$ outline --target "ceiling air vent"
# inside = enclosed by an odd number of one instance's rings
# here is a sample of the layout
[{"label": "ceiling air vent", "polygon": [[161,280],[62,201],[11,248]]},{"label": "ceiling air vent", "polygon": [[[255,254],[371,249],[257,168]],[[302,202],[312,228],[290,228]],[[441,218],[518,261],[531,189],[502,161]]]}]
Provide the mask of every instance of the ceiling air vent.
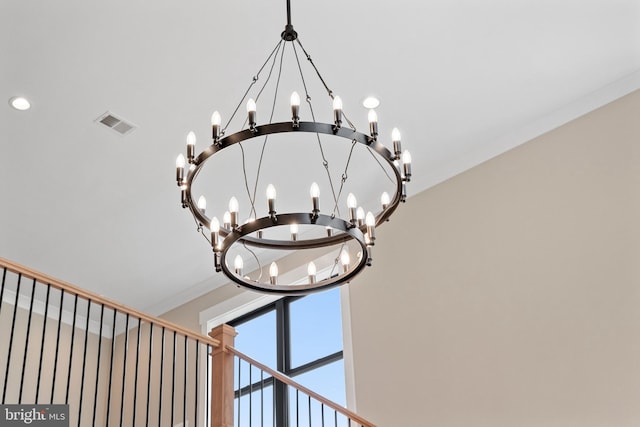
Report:
[{"label": "ceiling air vent", "polygon": [[112,113],[107,111],[96,119],[96,123],[99,123],[114,131],[121,135],[126,135],[133,131],[136,127],[135,125],[117,116]]}]

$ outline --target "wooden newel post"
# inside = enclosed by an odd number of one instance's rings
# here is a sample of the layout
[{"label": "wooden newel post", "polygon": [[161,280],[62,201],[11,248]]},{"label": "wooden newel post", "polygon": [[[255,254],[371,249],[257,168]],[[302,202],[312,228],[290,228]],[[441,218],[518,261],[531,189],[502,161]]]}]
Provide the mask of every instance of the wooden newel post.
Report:
[{"label": "wooden newel post", "polygon": [[209,336],[220,342],[220,346],[213,349],[212,358],[211,399],[211,427],[233,427],[234,423],[233,417],[234,413],[234,355],[226,350],[226,346],[234,347],[234,339],[237,333],[233,327],[224,324],[210,330]]}]

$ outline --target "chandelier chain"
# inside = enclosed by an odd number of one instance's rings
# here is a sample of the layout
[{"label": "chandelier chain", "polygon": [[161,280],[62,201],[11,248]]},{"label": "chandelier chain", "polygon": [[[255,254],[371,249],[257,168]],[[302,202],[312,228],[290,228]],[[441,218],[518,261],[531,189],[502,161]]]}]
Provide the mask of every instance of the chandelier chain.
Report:
[{"label": "chandelier chain", "polygon": [[[254,184],[253,195],[249,194],[250,201],[251,205],[251,211],[256,217],[257,215],[255,208],[255,202],[258,184],[263,160],[264,156],[264,152],[267,144],[269,135],[265,135],[262,147],[257,169],[255,182]],[[275,110],[277,97],[280,83],[281,79],[282,71],[283,60],[285,48],[284,46],[280,52],[280,60],[278,74],[274,94],[271,113],[269,119],[269,123],[272,123]],[[245,175],[245,184],[248,188],[248,183],[246,180],[246,173]]]},{"label": "chandelier chain", "polygon": [[279,41],[269,55],[263,64],[258,71],[252,78],[252,80],[238,104],[222,130],[222,133],[224,133],[234,118],[237,112],[244,102],[247,96],[251,89],[259,79],[260,74],[264,68],[270,60],[272,56],[277,55],[277,52],[280,48],[283,40],[279,40]]},{"label": "chandelier chain", "polygon": [[[261,72],[269,61],[273,58],[269,72],[261,88],[256,96],[257,101],[269,82],[271,78],[277,59],[278,52],[282,46],[282,40],[280,40],[265,62],[254,77],[252,82],[240,102],[236,108],[236,111],[244,101],[251,88],[257,81]],[[253,197],[249,186],[246,168],[246,160],[244,148],[242,143],[239,144],[242,156],[242,165],[245,188],[251,205],[250,216],[257,216],[255,204],[258,177],[260,173],[260,166],[257,171],[256,182],[256,186],[254,186]],[[266,143],[267,136],[266,135],[261,152],[259,164],[261,165]],[[247,123],[247,119],[244,120],[243,129]]]},{"label": "chandelier chain", "polygon": [[392,183],[394,182],[392,178],[377,157],[369,147],[367,147],[367,150],[369,153],[374,159],[380,167],[386,176],[388,180]]},{"label": "chandelier chain", "polygon": [[[329,88],[312,59],[309,53],[306,51],[301,43],[299,36],[296,40],[300,46],[307,59],[310,63],[314,69],[319,79],[325,88],[329,96],[333,101],[334,95],[333,91]],[[347,122],[349,126],[353,131],[357,131],[355,126],[349,119],[343,111],[343,117]]]},{"label": "chandelier chain", "polygon": [[[348,170],[350,163],[351,157],[357,141],[353,139],[352,144],[342,177],[337,196],[330,175],[329,179],[334,200],[334,208],[331,216],[340,215],[340,213],[338,201],[342,193],[345,183],[348,178]],[[324,79],[315,65],[309,53],[304,48],[299,38],[297,38],[297,42],[308,60],[314,69],[319,79],[322,83],[331,99],[334,99],[333,91],[329,88]],[[357,130],[355,126],[348,118],[343,111],[343,116],[353,131],[356,132]],[[318,140],[324,161],[326,162],[320,141],[319,134],[318,136]],[[296,58],[301,74],[302,74],[298,57],[294,44],[294,52],[296,52]],[[325,166],[325,167],[329,175],[328,165]],[[384,174],[388,173],[383,168]],[[313,110],[312,112],[313,119],[315,122],[315,117],[313,117]],[[378,164],[382,167],[379,161]]]},{"label": "chandelier chain", "polygon": [[[329,88],[324,79],[320,73],[309,53],[305,50],[299,38],[297,38],[296,41],[300,46],[307,59],[310,63],[314,69],[319,79],[322,83],[331,99],[335,98],[334,97],[333,91]],[[381,163],[371,150],[369,147],[368,150],[369,152],[376,161],[381,168],[385,174],[389,181],[393,182],[393,180]],[[357,131],[357,129],[347,116],[343,110],[343,116],[353,131]],[[339,192],[338,198],[339,198],[342,188],[341,188]],[[346,175],[346,168],[345,173]],[[347,165],[348,168],[348,162]]]},{"label": "chandelier chain", "polygon": [[330,271],[329,275],[330,277],[334,275],[335,274],[337,274],[335,270],[338,265],[338,264],[340,261],[340,256],[343,251],[344,249],[345,251],[346,244],[343,243],[340,247],[339,252],[338,250],[338,255],[335,259],[334,257],[334,262]]},{"label": "chandelier chain", "polygon": [[[348,170],[350,163],[351,157],[357,142],[357,140],[353,139],[345,167],[343,174],[342,174],[340,186],[338,194],[338,199],[341,195],[344,187],[344,185],[348,178]],[[334,216],[335,214],[335,207],[334,209],[334,213],[331,215]],[[337,209],[337,204],[336,207]]]},{"label": "chandelier chain", "polygon": [[[318,144],[322,159],[322,164],[325,169],[330,186],[331,191],[334,202],[334,207],[332,216],[336,216],[336,211],[340,215],[339,211],[338,200],[339,198],[336,194],[335,189],[329,168],[329,163],[326,158],[321,140],[320,135],[316,133]],[[306,83],[295,44],[292,44],[297,64],[304,90],[305,90],[306,102],[308,103],[313,122],[316,121],[315,115],[311,101],[311,96],[309,95]],[[322,83],[327,87],[326,84]]]},{"label": "chandelier chain", "polygon": [[209,237],[204,233],[202,224],[194,217],[193,216],[194,221],[196,224],[197,228],[197,232],[201,234],[210,245],[211,243],[211,241]]},{"label": "chandelier chain", "polygon": [[[253,186],[253,195],[249,189],[249,182],[246,171],[246,160],[244,154],[244,147],[242,150],[242,166],[244,174],[244,184],[247,191],[247,195],[251,204],[251,209],[249,212],[249,216],[257,217],[258,215],[255,204],[256,200],[256,194],[258,190],[258,183],[260,180],[260,172],[262,169],[262,161],[264,157],[264,151],[269,140],[269,135],[265,135],[260,152],[260,158],[258,161],[258,167],[256,171],[256,179]],[[273,113],[275,112],[276,104],[276,100],[278,96],[278,89],[280,85],[280,78],[282,75],[282,63],[284,56],[284,47],[279,51],[280,55],[280,65],[278,71],[278,78],[276,81],[276,86],[272,104],[271,107],[271,114],[269,117],[269,123],[273,123]],[[269,74],[256,98],[256,101],[269,82],[278,58],[278,53],[277,51],[273,58],[273,62],[269,70]],[[242,148],[242,143],[238,145]]]},{"label": "chandelier chain", "polygon": [[255,252],[248,247],[246,241],[242,241],[243,246],[253,257],[256,261],[258,266],[259,274],[258,278],[255,280],[260,281],[263,275],[262,268],[262,266],[258,257]]}]

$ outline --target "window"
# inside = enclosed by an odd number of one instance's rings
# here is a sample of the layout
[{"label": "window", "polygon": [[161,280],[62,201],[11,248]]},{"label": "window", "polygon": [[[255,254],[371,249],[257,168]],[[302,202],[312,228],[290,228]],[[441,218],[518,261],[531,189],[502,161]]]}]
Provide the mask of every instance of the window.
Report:
[{"label": "window", "polygon": [[[322,293],[301,297],[286,297],[229,322],[238,332],[235,343],[236,348],[251,357],[293,378],[301,384],[342,405],[346,405],[341,312],[340,299],[340,292],[337,288]],[[276,402],[284,402],[281,407],[276,406],[274,416],[276,425],[286,425],[287,403],[286,388],[276,387],[273,391]],[[254,383],[256,389],[266,379],[258,379]],[[249,384],[242,380],[242,388],[246,388]],[[273,383],[267,379],[267,384]]]}]

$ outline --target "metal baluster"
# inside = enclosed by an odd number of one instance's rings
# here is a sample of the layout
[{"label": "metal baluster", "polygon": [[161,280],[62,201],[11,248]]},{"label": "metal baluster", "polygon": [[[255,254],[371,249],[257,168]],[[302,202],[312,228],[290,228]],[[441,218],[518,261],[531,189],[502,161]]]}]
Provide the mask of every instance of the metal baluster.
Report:
[{"label": "metal baluster", "polygon": [[311,417],[311,396],[308,396],[308,411],[309,427],[311,427],[311,422],[312,424]]},{"label": "metal baluster", "polygon": [[173,349],[172,378],[171,401],[171,426],[175,425],[174,424],[174,418],[175,396],[175,387],[176,377],[175,379],[176,371],[176,351],[177,343],[176,330],[173,333]]},{"label": "metal baluster", "polygon": [[11,361],[12,349],[16,317],[18,306],[18,301],[22,275],[19,272],[18,277],[16,294],[14,304],[14,309],[8,349],[7,363],[5,373],[2,400],[2,404],[5,404],[7,387],[8,383],[10,363]]},{"label": "metal baluster", "polygon": [[73,355],[74,343],[76,324],[76,320],[78,297],[77,293],[75,294],[73,315],[72,330],[70,347],[69,358],[68,370],[67,377],[67,382],[65,400],[65,404],[69,404],[70,381],[71,379]]},{"label": "metal baluster", "polygon": [[238,427],[240,427],[241,414],[240,410],[241,406],[241,388],[242,390],[241,381],[241,369],[242,361],[239,357],[237,358],[238,362],[238,418],[237,416],[238,422]]},{"label": "metal baluster", "polygon": [[97,402],[98,400],[98,390],[100,374],[101,358],[101,351],[103,334],[104,316],[104,312],[105,306],[103,302],[101,305],[100,320],[100,324],[98,338],[97,366],[96,367],[96,378],[94,392],[95,395],[94,400],[92,419],[92,425],[96,425]]},{"label": "metal baluster", "polygon": [[195,407],[194,411],[195,415],[194,420],[195,420],[194,425],[197,426],[198,424],[198,412],[199,390],[198,384],[199,374],[199,355],[201,348],[199,340],[195,340],[195,350],[196,348],[195,355]]},{"label": "metal baluster", "polygon": [[136,417],[137,411],[137,387],[138,383],[139,361],[140,338],[142,323],[141,319],[138,318],[137,336],[136,345],[135,373],[134,380],[134,384],[133,407],[133,412],[132,425],[135,426]]},{"label": "metal baluster", "polygon": [[149,417],[150,401],[150,397],[151,387],[150,389],[151,382],[152,360],[153,351],[152,346],[153,348],[153,333],[154,325],[149,323],[149,361],[147,381],[147,388],[146,411],[146,415],[145,426],[149,426]]},{"label": "metal baluster", "polygon": [[[208,425],[209,421],[209,411],[210,401],[209,390],[210,388],[207,382],[205,389],[205,421]],[[213,348],[207,343],[206,352],[206,378],[208,383],[211,381],[210,374],[210,354]]]},{"label": "metal baluster", "polygon": [[112,388],[113,366],[116,337],[116,330],[117,312],[114,308],[113,312],[112,331],[111,353],[110,356],[110,368],[109,372],[108,393],[107,403],[106,424],[107,426],[111,425],[109,423],[111,411],[111,400]]},{"label": "metal baluster", "polygon": [[261,368],[260,372],[261,382],[260,390],[261,408],[261,427],[264,427],[264,372]]},{"label": "metal baluster", "polygon": [[159,376],[160,380],[159,391],[159,407],[158,426],[161,426],[162,414],[163,388],[164,366],[165,342],[165,328],[163,325],[162,329],[161,340],[162,344],[161,349],[160,374]]},{"label": "metal baluster", "polygon": [[296,389],[296,427],[299,427],[300,423],[299,422],[299,391],[300,390]]},{"label": "metal baluster", "polygon": [[2,301],[3,301],[5,285],[7,270],[6,268],[3,268],[2,285],[1,283],[0,292],[0,315],[2,311]]},{"label": "metal baluster", "polygon": [[252,394],[253,390],[252,385],[252,369],[253,367],[251,363],[249,363],[249,427],[253,426],[252,425]]},{"label": "metal baluster", "polygon": [[184,339],[184,364],[183,387],[183,426],[186,426],[187,394],[187,379],[188,357],[187,337],[185,334]]},{"label": "metal baluster", "polygon": [[321,403],[321,426],[324,427],[325,422],[324,421],[325,410],[324,409],[324,403]]},{"label": "metal baluster", "polygon": [[36,281],[37,280],[33,279],[28,317],[27,328],[25,338],[25,342],[21,375],[18,402],[20,405],[22,402],[22,398],[24,382],[24,377],[26,369],[26,362],[28,357],[30,330],[33,312],[33,307],[35,295]]},{"label": "metal baluster", "polygon": [[125,331],[124,330],[125,337],[125,341],[123,351],[123,375],[121,391],[121,403],[119,425],[122,427],[123,423],[124,413],[124,408],[126,385],[127,362],[129,326],[129,321],[130,317],[129,313],[126,314]]},{"label": "metal baluster", "polygon": [[[42,334],[41,341],[39,362],[36,388],[35,403],[38,404],[39,402],[39,393],[40,385],[42,370],[42,366],[44,350],[48,313],[51,285],[47,283],[47,289],[45,303],[45,309],[44,313]],[[2,303],[2,298],[0,295],[0,306]]]},{"label": "metal baluster", "polygon": [[85,327],[85,337],[83,355],[81,382],[79,401],[78,424],[81,425],[81,421],[82,405],[84,389],[84,383],[87,353],[87,348],[89,329],[89,324],[91,309],[91,300],[87,300],[87,315]]},{"label": "metal baluster", "polygon": [[60,303],[58,315],[58,320],[56,340],[54,362],[54,367],[52,375],[52,384],[50,402],[53,405],[55,393],[54,395],[55,390],[58,362],[59,346],[61,329],[64,298],[65,291],[61,289],[60,294]]}]

